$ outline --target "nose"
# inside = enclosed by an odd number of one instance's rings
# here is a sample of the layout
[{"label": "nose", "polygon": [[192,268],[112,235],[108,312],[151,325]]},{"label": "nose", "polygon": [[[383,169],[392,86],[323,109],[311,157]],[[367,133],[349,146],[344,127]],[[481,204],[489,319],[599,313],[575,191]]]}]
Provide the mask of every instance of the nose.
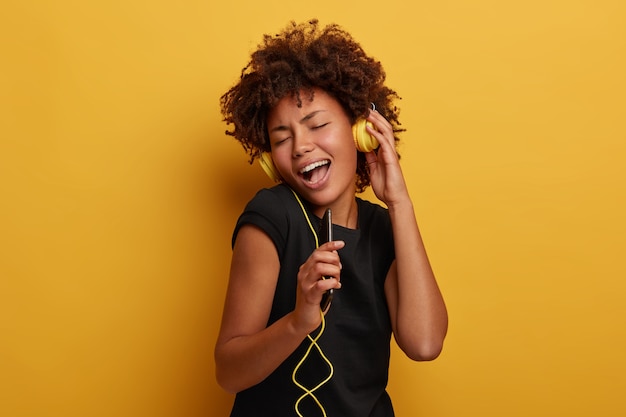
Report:
[{"label": "nose", "polygon": [[313,150],[315,146],[313,141],[311,140],[311,136],[305,132],[301,131],[294,135],[293,144],[293,157],[296,158],[300,157]]}]

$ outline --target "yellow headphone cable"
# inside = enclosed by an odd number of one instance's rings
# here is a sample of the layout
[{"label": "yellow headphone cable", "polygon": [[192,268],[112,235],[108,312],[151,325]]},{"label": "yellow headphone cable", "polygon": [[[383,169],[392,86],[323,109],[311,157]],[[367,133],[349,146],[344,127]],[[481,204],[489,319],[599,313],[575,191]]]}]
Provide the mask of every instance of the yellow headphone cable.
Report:
[{"label": "yellow headphone cable", "polygon": [[[310,396],[320,409],[324,417],[327,416],[324,408],[314,393],[317,390],[329,381],[332,377],[334,373],[333,365],[323,352],[321,348],[317,342],[325,330],[326,325],[324,312],[320,308],[321,320],[321,326],[319,332],[314,337],[309,334],[307,336],[311,343],[302,358],[296,366],[292,374],[292,380],[294,384],[304,391],[303,395],[299,397],[294,406],[295,410],[299,417],[303,417],[299,409],[301,401]],[[316,348],[320,356],[327,364],[329,368],[329,375],[317,385],[311,389],[309,389],[300,383],[297,379],[297,372],[309,356],[313,348]],[[309,227],[312,232],[315,239],[315,247],[319,248],[319,239],[302,202],[296,192],[290,188],[301,208],[304,214]]]}]

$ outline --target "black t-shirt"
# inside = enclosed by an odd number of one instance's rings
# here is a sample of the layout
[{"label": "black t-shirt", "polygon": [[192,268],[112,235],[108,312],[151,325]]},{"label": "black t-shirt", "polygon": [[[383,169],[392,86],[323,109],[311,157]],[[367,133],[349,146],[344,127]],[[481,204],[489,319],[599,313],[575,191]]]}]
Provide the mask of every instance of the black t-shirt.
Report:
[{"label": "black t-shirt", "polygon": [[[370,202],[356,198],[358,209],[358,226],[356,230],[333,225],[334,240],[345,240],[345,247],[339,251],[342,267],[341,277],[342,289],[336,290],[330,309],[325,317],[326,327],[317,343],[334,368],[333,377],[313,393],[329,417],[390,417],[394,415],[390,399],[385,389],[387,384],[390,349],[391,326],[384,291],[385,277],[395,257],[390,219],[386,209]],[[268,326],[294,309],[298,270],[315,248],[315,240],[304,213],[290,188],[282,184],[269,189],[263,189],[251,200],[238,220],[233,236],[233,246],[241,225],[252,224],[261,228],[273,241],[279,256],[281,266]],[[261,383],[237,394],[231,417],[296,416],[295,403],[306,393],[293,382],[292,374],[312,343],[307,337],[297,350]],[[310,390],[328,377],[330,370],[319,351],[313,347],[297,372],[297,381]],[[322,412],[311,395],[305,395],[297,407],[303,417],[323,416]],[[302,201],[312,224],[317,231],[320,221]],[[317,335],[319,329],[310,335]]]}]

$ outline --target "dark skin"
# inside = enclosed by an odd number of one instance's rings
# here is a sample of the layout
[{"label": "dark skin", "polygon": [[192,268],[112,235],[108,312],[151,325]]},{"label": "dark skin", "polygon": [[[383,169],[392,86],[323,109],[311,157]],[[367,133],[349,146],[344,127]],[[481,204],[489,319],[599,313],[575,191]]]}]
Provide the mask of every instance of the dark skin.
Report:
[{"label": "dark skin", "polygon": [[[341,263],[337,251],[345,245],[342,241],[328,242],[315,250],[300,268],[296,277],[298,284],[294,310],[266,328],[281,264],[271,238],[256,226],[246,225],[241,228],[234,245],[229,284],[221,328],[215,351],[218,383],[228,391],[237,392],[259,383],[275,370],[321,322],[320,302],[324,291],[341,287]],[[384,288],[395,339],[407,356],[415,360],[431,360],[439,356],[447,330],[447,312],[422,242],[412,204],[396,152],[393,126],[381,115],[373,110],[367,118],[375,127],[367,129],[380,143],[379,150],[366,154],[373,190],[377,197],[388,206],[393,230],[396,258],[387,274]],[[292,96],[286,96],[271,110],[267,121],[274,163],[284,181],[310,203],[316,215],[321,217],[326,207],[332,207],[335,224],[356,229],[358,215],[355,197],[356,188],[354,181],[357,153],[352,137],[350,120],[338,101],[322,90],[316,88],[313,100],[303,102],[300,107]],[[314,177],[302,173],[318,163],[323,165]]]}]

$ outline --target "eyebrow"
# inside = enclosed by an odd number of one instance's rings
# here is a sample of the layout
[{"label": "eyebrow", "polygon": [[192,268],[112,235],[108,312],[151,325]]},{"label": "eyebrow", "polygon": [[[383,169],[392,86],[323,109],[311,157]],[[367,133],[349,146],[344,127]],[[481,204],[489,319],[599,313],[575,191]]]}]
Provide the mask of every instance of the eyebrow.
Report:
[{"label": "eyebrow", "polygon": [[[301,124],[309,120],[318,114],[318,113],[325,112],[325,110],[316,110],[304,116],[299,122]],[[269,131],[270,133],[278,131],[288,130],[289,128],[284,125],[280,125],[273,128]]]}]

